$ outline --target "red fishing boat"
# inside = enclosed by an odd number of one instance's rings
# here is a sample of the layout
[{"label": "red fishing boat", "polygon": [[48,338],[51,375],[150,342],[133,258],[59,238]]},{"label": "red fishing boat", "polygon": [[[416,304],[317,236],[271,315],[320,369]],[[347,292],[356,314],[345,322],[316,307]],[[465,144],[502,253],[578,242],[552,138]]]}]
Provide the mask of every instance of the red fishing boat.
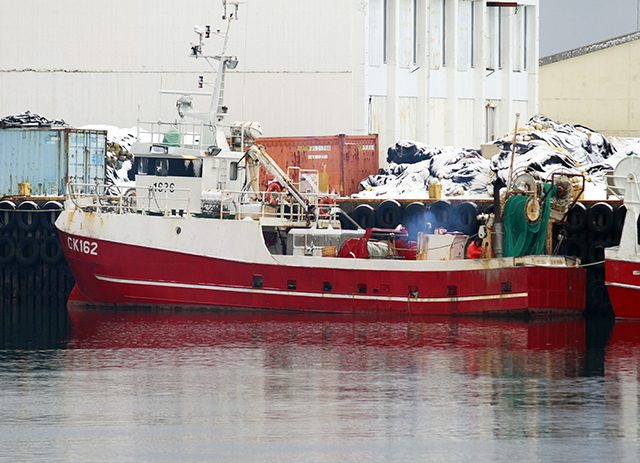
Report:
[{"label": "red fishing boat", "polygon": [[[585,272],[574,258],[547,254],[551,246],[551,216],[562,217],[570,205],[567,178],[560,178],[558,185],[544,187],[526,174],[517,178],[504,201],[505,222],[517,217],[524,225],[504,228],[499,215],[485,214],[481,219],[482,259],[466,259],[465,250],[469,237],[459,233],[421,231],[413,242],[404,229],[343,229],[340,222],[349,218],[335,205],[335,197],[320,190],[319,172],[290,168],[285,173],[254,140],[262,134],[258,123],[235,123],[229,127],[222,125],[227,109],[223,103],[225,71],[238,65],[235,55],[205,56],[202,51],[206,28],[195,27],[200,40],[191,46],[192,56],[218,65],[210,112],[200,113],[193,108],[193,94],[181,92],[177,104],[179,121],[166,124],[155,123],[146,130],[139,130],[139,141],[131,147],[135,160],[135,188],[69,184],[66,206],[56,222],[65,254],[77,283],[71,300],[76,306],[145,307],[249,308],[336,313],[402,314],[454,314],[527,313],[562,314],[582,312],[585,302]],[[259,189],[260,165],[274,178],[265,192]],[[503,252],[502,229],[506,238],[510,252]],[[229,25],[236,15],[224,13]]]},{"label": "red fishing boat", "polygon": [[624,205],[626,212],[619,246],[605,249],[605,281],[616,318],[627,319],[640,319],[640,306],[638,302],[640,297],[640,248],[638,240],[638,219],[640,211],[640,157],[630,156],[621,160],[618,164],[612,175],[608,177],[608,182],[613,193],[624,197]]}]

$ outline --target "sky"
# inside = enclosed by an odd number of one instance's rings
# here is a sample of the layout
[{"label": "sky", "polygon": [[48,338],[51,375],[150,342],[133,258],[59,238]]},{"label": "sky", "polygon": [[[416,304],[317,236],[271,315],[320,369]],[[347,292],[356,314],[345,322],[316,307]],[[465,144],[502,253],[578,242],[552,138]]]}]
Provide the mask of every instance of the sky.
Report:
[{"label": "sky", "polygon": [[640,0],[540,0],[540,58],[547,56],[624,35],[638,30],[638,9]]}]

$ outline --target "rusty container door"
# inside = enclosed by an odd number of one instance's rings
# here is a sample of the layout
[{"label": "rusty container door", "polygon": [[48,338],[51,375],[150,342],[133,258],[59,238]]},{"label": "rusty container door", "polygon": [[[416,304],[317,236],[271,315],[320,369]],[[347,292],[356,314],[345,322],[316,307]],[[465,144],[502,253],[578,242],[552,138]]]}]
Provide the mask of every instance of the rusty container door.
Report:
[{"label": "rusty container door", "polygon": [[[317,170],[319,174],[319,182],[322,192],[339,194],[341,196],[349,195],[357,192],[360,181],[369,175],[378,173],[378,144],[377,135],[356,136],[336,135],[334,136],[304,137],[270,137],[260,138],[257,143],[264,146],[267,152],[286,173],[287,167],[298,167],[309,170]],[[261,189],[266,189],[267,181],[271,178],[265,169],[261,166],[260,179]]]},{"label": "rusty container door", "polygon": [[343,152],[341,158],[343,159],[342,174],[342,184],[345,195],[349,195],[359,192],[359,185],[362,180],[370,175],[374,175],[378,173],[379,166],[378,155],[378,137],[376,133],[375,135],[357,136],[346,136],[343,140]]},{"label": "rusty container door", "polygon": [[106,131],[98,130],[73,129],[69,128],[65,129],[67,150],[68,154],[67,163],[63,164],[67,170],[67,181],[73,183],[81,183],[100,184],[104,183],[105,175],[105,162],[107,135]]}]

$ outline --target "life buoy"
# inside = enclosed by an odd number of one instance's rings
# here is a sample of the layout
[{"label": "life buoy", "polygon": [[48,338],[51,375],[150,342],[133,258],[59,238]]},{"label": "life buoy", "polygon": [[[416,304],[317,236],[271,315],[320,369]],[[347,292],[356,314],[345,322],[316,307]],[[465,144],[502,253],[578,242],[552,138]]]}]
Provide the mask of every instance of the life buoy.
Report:
[{"label": "life buoy", "polygon": [[15,241],[12,237],[8,236],[2,236],[0,239],[0,265],[6,265],[12,262],[15,257],[16,251],[16,245]]},{"label": "life buoy", "polygon": [[279,203],[282,195],[282,191],[280,186],[277,182],[272,182],[268,187],[266,193],[266,199],[268,203],[272,206],[277,206]]},{"label": "life buoy", "polygon": [[27,267],[34,265],[38,261],[39,255],[39,245],[38,241],[34,238],[29,237],[23,239],[19,241],[16,247],[16,259],[18,263],[22,266]]},{"label": "life buoy", "polygon": [[63,255],[62,248],[60,242],[56,236],[50,236],[45,238],[40,245],[40,256],[42,260],[45,264],[53,265],[58,263],[61,259]]},{"label": "life buoy", "polygon": [[331,198],[327,196],[321,197],[318,202],[319,212],[320,217],[327,217],[330,215],[332,206],[335,205],[335,201]]}]

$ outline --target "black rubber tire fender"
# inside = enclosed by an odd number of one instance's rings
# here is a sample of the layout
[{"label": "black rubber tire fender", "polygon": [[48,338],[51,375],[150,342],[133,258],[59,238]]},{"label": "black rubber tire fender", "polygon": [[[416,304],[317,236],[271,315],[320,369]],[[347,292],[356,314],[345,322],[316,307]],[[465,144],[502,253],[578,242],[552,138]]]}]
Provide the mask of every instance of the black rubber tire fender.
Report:
[{"label": "black rubber tire fender", "polygon": [[16,221],[19,228],[27,232],[31,232],[36,230],[40,224],[39,212],[36,212],[39,207],[35,202],[31,201],[25,201],[18,206],[17,211],[18,209],[17,217]]},{"label": "black rubber tire fender", "polygon": [[600,236],[605,235],[612,230],[614,223],[614,213],[613,208],[609,203],[599,202],[594,205],[588,210],[587,219],[587,223],[590,230]]},{"label": "black rubber tire fender", "polygon": [[455,220],[454,231],[458,231],[463,233],[466,235],[474,235],[478,233],[479,223],[477,217],[479,210],[478,206],[472,202],[463,202],[456,207],[454,212]]},{"label": "black rubber tire fender", "polygon": [[40,212],[42,226],[47,230],[51,231],[55,229],[55,221],[63,207],[61,203],[57,201],[48,201],[43,207],[42,209],[47,212]]},{"label": "black rubber tire fender", "polygon": [[40,247],[38,241],[34,238],[28,237],[20,240],[16,247],[16,259],[19,265],[25,267],[29,267],[35,264],[38,260],[40,256]]},{"label": "black rubber tire fender", "polygon": [[357,206],[351,214],[351,218],[363,228],[366,229],[375,227],[376,221],[376,214],[374,208],[368,204],[362,204]]},{"label": "black rubber tire fender", "polygon": [[443,227],[448,230],[451,228],[453,220],[453,208],[450,202],[446,200],[439,200],[431,205],[427,213],[428,221],[432,221],[433,228]]},{"label": "black rubber tire fender", "polygon": [[419,231],[425,231],[426,227],[426,206],[421,202],[413,202],[406,206],[404,210],[402,223],[409,233],[410,239],[415,240]]},{"label": "black rubber tire fender", "polygon": [[56,236],[48,236],[41,242],[40,247],[40,257],[45,264],[53,265],[57,264],[61,260],[63,256],[63,252],[61,244],[59,240]]},{"label": "black rubber tire fender", "polygon": [[14,260],[16,253],[16,243],[14,239],[10,236],[2,236],[0,239],[0,265],[5,265],[10,264]]},{"label": "black rubber tire fender", "polygon": [[605,280],[601,279],[597,279],[589,284],[587,290],[587,296],[588,300],[587,305],[593,310],[592,315],[595,315],[603,317],[611,317],[613,314],[610,298],[605,284]]},{"label": "black rubber tire fender", "polygon": [[383,201],[376,210],[376,223],[379,228],[394,229],[402,222],[403,214],[402,205],[397,201],[393,199],[388,199]]},{"label": "black rubber tire fender", "polygon": [[611,246],[611,244],[605,241],[600,240],[594,242],[589,246],[587,254],[587,263],[594,264],[592,263],[601,262],[604,266],[604,260],[605,256],[604,249]]},{"label": "black rubber tire fender", "polygon": [[16,223],[16,219],[17,213],[13,212],[16,208],[15,203],[9,200],[0,201],[0,231],[7,232],[12,231],[15,227]]},{"label": "black rubber tire fender", "polygon": [[354,230],[358,228],[347,218],[348,214],[341,210],[337,213],[337,217],[341,225],[341,229],[346,230]]},{"label": "black rubber tire fender", "polygon": [[587,222],[587,208],[583,203],[577,202],[568,213],[565,224],[565,228],[569,233],[575,234],[580,232],[586,228]]},{"label": "black rubber tire fender", "polygon": [[583,263],[587,260],[588,256],[588,252],[589,248],[587,242],[583,237],[577,236],[573,236],[564,242],[561,247],[561,254],[580,258]]}]

